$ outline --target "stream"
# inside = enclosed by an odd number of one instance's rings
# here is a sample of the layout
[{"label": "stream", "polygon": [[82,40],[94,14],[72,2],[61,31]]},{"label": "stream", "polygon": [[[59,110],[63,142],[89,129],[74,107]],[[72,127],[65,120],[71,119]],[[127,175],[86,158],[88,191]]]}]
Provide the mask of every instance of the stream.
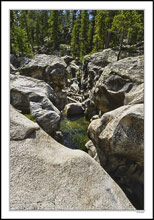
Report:
[{"label": "stream", "polygon": [[87,134],[87,130],[89,123],[90,122],[86,120],[84,115],[78,116],[74,116],[68,117],[64,114],[63,113],[60,124],[60,129],[64,137],[64,141],[63,145],[72,149],[79,149],[85,151],[86,151],[86,149],[85,145],[88,141],[89,139]]}]

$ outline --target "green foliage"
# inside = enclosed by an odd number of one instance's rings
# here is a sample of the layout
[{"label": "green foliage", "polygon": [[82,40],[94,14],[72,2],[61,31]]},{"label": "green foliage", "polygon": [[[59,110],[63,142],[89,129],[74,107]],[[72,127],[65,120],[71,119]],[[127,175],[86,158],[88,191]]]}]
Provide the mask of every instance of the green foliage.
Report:
[{"label": "green foliage", "polygon": [[[142,10],[78,10],[10,10],[10,46],[11,52],[18,56],[22,55],[32,57],[34,52],[40,51],[41,46],[45,46],[51,55],[55,50],[59,51],[60,47],[60,44],[66,44],[71,46],[71,55],[81,61],[86,54],[91,54],[102,50],[106,48],[119,46],[123,44],[123,40],[127,40],[128,44],[135,44],[140,41],[144,41],[144,11]],[[60,55],[65,53],[61,47]],[[45,39],[49,39],[46,42]]]},{"label": "green foliage", "polygon": [[33,115],[29,114],[24,114],[26,117],[34,122],[36,122],[36,121]]},{"label": "green foliage", "polygon": [[18,11],[13,12],[12,10],[10,13],[11,22],[10,23],[11,28],[10,32],[11,48],[11,53],[18,55],[31,57],[33,56],[31,44],[29,43],[27,33],[25,29],[24,30],[24,26],[21,22],[21,17],[18,17]]},{"label": "green foliage", "polygon": [[62,121],[61,119],[61,124],[60,128],[64,135],[68,140],[71,144],[73,148],[75,146],[73,145],[78,145],[77,147],[82,150],[85,150],[85,145],[89,139],[88,138],[87,134],[87,130],[89,123],[90,122],[86,121],[85,117],[81,117],[75,118],[72,117],[71,119],[69,118],[63,117]]},{"label": "green foliage", "polygon": [[93,40],[94,45],[93,52],[102,51],[100,50],[104,49],[105,45],[105,38],[106,34],[105,36],[107,30],[106,25],[106,19],[105,21],[107,14],[107,12],[102,10],[98,10],[95,19],[95,34]]},{"label": "green foliage", "polygon": [[80,56],[80,42],[79,38],[81,23],[81,14],[80,11],[75,22],[72,33],[71,44],[71,52],[73,56],[73,58],[75,58]]},{"label": "green foliage", "polygon": [[141,18],[143,16],[135,10],[127,10],[123,11],[123,10],[119,12],[119,14],[114,17],[112,25],[112,31],[116,32],[117,34],[122,35],[123,33],[124,37],[130,38],[127,40],[130,41],[134,40],[132,38],[132,37],[135,33],[136,37],[135,40],[139,39],[141,34],[143,37],[143,22]]},{"label": "green foliage", "polygon": [[84,10],[83,10],[81,14],[81,25],[79,38],[80,42],[80,61],[82,61],[84,54],[85,56],[88,52],[88,32],[89,20],[89,16],[88,11]]},{"label": "green foliage", "polygon": [[50,12],[50,16],[48,21],[49,25],[49,31],[48,29],[49,38],[49,42],[51,53],[55,50],[57,49],[58,51],[59,47],[59,43],[60,41],[59,36],[60,38],[59,29],[59,11],[55,10],[54,10]]},{"label": "green foliage", "polygon": [[88,53],[92,53],[91,52],[94,46],[93,41],[94,34],[95,28],[95,22],[96,10],[92,11],[91,11],[90,15],[92,15],[92,17],[89,23],[88,38]]}]

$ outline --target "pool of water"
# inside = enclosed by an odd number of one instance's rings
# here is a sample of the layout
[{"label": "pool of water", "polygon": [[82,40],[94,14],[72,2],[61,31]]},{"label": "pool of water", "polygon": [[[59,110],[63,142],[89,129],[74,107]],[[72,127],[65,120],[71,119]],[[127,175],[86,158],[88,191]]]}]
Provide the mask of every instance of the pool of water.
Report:
[{"label": "pool of water", "polygon": [[64,138],[64,143],[62,144],[72,149],[78,149],[86,151],[85,145],[89,139],[87,134],[87,130],[89,123],[90,122],[85,119],[85,116],[77,116],[67,117],[66,115],[62,115],[61,121],[60,124],[60,129],[63,134]]}]

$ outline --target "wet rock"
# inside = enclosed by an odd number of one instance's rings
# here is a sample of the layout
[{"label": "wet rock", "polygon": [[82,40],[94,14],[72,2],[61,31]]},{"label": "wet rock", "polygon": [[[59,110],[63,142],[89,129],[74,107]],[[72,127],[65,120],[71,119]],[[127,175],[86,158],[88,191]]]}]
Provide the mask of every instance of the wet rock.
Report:
[{"label": "wet rock", "polygon": [[[57,142],[47,134],[40,128],[39,130],[35,130],[28,138],[16,141],[11,139],[10,146],[10,210],[135,210],[134,208],[118,185],[110,177],[99,164],[86,153],[79,150],[72,150],[65,147]],[[26,123],[29,124],[29,120],[28,118]],[[16,119],[20,121],[20,116]],[[23,133],[25,128],[23,124]],[[10,117],[14,117],[13,113]]]}]

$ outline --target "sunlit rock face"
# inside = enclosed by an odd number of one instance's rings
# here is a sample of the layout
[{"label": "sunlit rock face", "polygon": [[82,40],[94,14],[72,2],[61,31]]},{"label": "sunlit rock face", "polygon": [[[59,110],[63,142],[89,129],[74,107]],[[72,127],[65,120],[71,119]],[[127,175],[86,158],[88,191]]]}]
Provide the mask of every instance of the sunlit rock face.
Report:
[{"label": "sunlit rock face", "polygon": [[134,103],[141,103],[143,99],[143,87],[141,90],[141,84],[143,84],[144,80],[144,56],[140,56],[136,57],[131,57],[127,58],[114,62],[113,62],[105,67],[100,77],[92,91],[90,97],[91,99],[95,104],[101,112],[106,112],[117,108],[125,104],[128,104],[132,102],[130,101],[129,103],[128,97],[133,96],[133,91],[137,93],[140,93],[141,95],[140,99],[133,102]]},{"label": "sunlit rock face", "polygon": [[43,80],[49,84],[57,91],[61,89],[65,86],[67,78],[67,73],[66,68],[67,66],[63,59],[59,57],[52,55],[40,54],[36,54],[34,58],[27,64],[20,68],[20,72],[21,74]]},{"label": "sunlit rock face", "polygon": [[128,196],[133,200],[137,207],[143,209],[144,203],[144,139],[144,104],[136,104],[134,105],[126,105],[118,108],[112,111],[106,113],[99,119],[93,120],[90,124],[88,128],[89,137],[95,145],[99,159],[101,164],[105,169],[118,183],[122,187],[123,187]]},{"label": "sunlit rock face", "polygon": [[10,116],[13,123],[11,123],[11,130],[19,128],[23,122],[23,128],[20,137],[20,141],[15,139],[19,137],[19,133],[11,133],[10,152],[10,210],[135,210],[133,206],[120,188],[97,162],[84,152],[79,150],[72,150],[65,147],[57,142],[47,134],[33,122],[27,126],[29,119],[17,112],[15,113],[16,110],[11,108]]}]

